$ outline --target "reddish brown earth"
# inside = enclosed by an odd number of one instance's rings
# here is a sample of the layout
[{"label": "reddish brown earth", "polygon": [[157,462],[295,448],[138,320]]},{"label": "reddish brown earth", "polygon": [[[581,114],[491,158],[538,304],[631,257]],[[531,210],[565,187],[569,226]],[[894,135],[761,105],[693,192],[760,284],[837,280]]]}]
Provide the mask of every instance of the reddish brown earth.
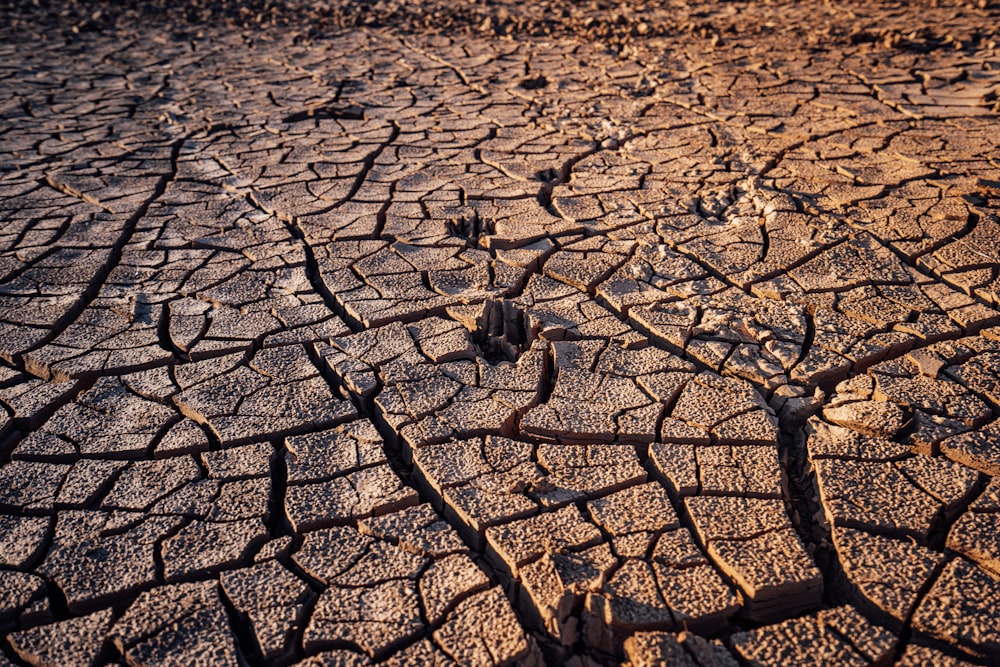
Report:
[{"label": "reddish brown earth", "polygon": [[1000,663],[1000,42],[1000,7],[990,3],[766,3],[264,2],[0,3],[0,665],[656,665],[983,665]]}]

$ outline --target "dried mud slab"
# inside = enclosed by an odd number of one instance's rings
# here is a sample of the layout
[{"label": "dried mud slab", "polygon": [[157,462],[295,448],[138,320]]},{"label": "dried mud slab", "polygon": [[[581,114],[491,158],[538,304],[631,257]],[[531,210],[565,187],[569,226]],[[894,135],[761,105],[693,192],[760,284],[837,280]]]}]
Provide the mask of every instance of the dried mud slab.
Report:
[{"label": "dried mud slab", "polygon": [[397,2],[87,2],[7,2],[0,37],[0,665],[693,665],[988,665],[1000,659],[1000,191],[998,9],[990,4],[671,3],[666,5]]}]

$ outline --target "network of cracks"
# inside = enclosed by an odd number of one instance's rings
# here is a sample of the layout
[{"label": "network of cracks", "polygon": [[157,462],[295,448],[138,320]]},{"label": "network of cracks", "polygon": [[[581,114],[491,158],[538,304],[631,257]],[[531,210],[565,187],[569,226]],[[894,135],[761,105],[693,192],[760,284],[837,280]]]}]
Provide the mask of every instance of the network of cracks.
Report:
[{"label": "network of cracks", "polygon": [[0,664],[579,665],[996,664],[1000,656],[1000,140],[997,125],[1000,58],[994,44],[922,52],[866,42],[828,50],[761,40],[652,37],[619,54],[581,38],[471,39],[372,27],[306,40],[285,33],[206,30],[186,41],[152,22],[121,33],[0,44],[0,556]]}]

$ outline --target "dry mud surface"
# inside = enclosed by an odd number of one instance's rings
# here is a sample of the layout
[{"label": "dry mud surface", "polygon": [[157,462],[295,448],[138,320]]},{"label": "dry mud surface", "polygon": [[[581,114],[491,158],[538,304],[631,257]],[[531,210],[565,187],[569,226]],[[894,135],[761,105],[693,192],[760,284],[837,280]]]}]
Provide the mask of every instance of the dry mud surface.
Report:
[{"label": "dry mud surface", "polygon": [[988,4],[699,4],[182,2],[1,4],[0,42],[0,665],[604,665],[997,664],[1000,659],[1000,94],[999,9]]}]

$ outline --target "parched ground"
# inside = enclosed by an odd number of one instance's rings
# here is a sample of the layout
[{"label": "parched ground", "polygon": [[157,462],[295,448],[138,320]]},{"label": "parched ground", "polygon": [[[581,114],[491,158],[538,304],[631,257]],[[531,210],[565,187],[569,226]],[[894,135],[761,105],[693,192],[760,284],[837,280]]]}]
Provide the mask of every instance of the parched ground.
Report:
[{"label": "parched ground", "polygon": [[984,3],[654,3],[408,2],[0,2],[0,667],[12,665],[653,665],[981,665],[1000,664],[1000,6]]}]

